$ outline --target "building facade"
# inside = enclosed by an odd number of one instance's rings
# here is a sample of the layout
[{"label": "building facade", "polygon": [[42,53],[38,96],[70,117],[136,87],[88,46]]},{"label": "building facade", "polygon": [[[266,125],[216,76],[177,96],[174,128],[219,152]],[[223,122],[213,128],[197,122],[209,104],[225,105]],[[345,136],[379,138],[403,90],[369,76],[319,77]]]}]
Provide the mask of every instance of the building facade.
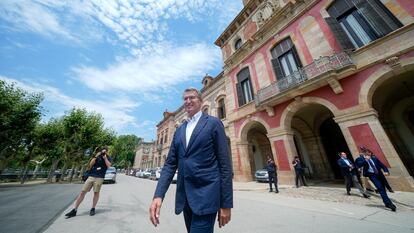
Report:
[{"label": "building facade", "polygon": [[143,169],[152,168],[153,159],[153,155],[156,151],[155,142],[141,142],[141,144],[137,147],[135,156],[134,160],[133,169]]},{"label": "building facade", "polygon": [[307,175],[314,180],[333,180],[341,177],[336,161],[341,150],[352,157],[358,156],[360,145],[369,148],[390,170],[389,182],[397,190],[414,191],[414,59],[414,1],[410,0],[244,0],[244,8],[214,43],[222,49],[224,63],[223,76],[226,114],[225,118],[226,132],[230,139],[234,174],[235,180],[248,181],[253,179],[255,170],[263,167],[267,156],[273,156],[278,166],[280,183],[293,184],[294,174],[291,162],[294,156],[299,156],[307,167]]}]

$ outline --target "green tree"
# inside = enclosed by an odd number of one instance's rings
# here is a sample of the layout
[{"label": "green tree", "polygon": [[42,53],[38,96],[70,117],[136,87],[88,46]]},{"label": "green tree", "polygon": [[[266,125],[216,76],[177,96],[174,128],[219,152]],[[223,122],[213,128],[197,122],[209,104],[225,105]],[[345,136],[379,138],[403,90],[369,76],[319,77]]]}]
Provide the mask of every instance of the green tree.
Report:
[{"label": "green tree", "polygon": [[138,137],[135,135],[121,135],[115,140],[113,148],[112,153],[114,157],[114,163],[118,168],[122,168],[127,169],[128,173],[129,172],[130,166],[133,164],[135,156],[136,147],[138,146],[142,139]]},{"label": "green tree", "polygon": [[59,162],[61,161],[64,150],[64,145],[63,122],[61,117],[57,119],[53,119],[49,120],[49,122],[44,124],[40,124],[36,129],[36,133],[35,146],[34,153],[39,156],[45,156],[51,163],[51,164],[48,176],[48,182],[51,182],[55,171]]},{"label": "green tree", "polygon": [[[0,80],[0,172],[5,168],[10,160],[16,158],[16,154],[26,153],[30,153],[26,145],[30,145],[30,138],[33,131],[41,116],[41,109],[40,104],[43,98],[42,94],[31,94],[15,86],[15,84],[9,84],[2,80]],[[23,159],[29,161],[27,156],[23,156]]]},{"label": "green tree", "polygon": [[84,109],[78,109],[74,108],[63,117],[64,133],[65,142],[63,159],[64,163],[61,173],[65,174],[68,166],[71,166],[72,172],[80,167],[83,168],[87,159],[85,151],[90,151],[93,156],[102,145],[110,145],[115,137],[115,133],[108,129],[104,128],[104,121],[101,115],[91,112],[89,112]]}]

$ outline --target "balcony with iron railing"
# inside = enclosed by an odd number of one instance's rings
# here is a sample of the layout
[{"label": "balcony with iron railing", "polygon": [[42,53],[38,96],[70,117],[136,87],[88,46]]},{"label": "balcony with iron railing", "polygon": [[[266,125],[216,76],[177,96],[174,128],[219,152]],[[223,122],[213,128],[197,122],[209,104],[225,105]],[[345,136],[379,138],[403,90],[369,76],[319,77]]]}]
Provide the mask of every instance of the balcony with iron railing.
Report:
[{"label": "balcony with iron railing", "polygon": [[324,56],[319,58],[315,60],[310,64],[306,66],[301,68],[290,75],[276,81],[271,84],[270,85],[259,90],[255,98],[256,107],[258,106],[272,99],[272,98],[276,98],[282,95],[286,92],[306,82],[310,82],[312,80],[318,80],[315,78],[323,76],[328,76],[332,73],[337,73],[346,68],[354,65],[354,64],[350,56],[345,52],[341,52],[328,56]]}]

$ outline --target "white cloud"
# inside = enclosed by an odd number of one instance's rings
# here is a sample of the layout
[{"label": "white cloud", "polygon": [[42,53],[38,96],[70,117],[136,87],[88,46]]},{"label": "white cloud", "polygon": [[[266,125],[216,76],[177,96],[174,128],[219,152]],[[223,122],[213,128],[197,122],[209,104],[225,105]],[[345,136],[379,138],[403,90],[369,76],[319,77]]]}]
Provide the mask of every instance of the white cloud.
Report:
[{"label": "white cloud", "polygon": [[21,81],[3,76],[0,75],[0,79],[10,83],[14,83],[19,87],[29,92],[42,93],[44,94],[45,101],[59,106],[60,112],[54,115],[56,116],[63,115],[64,112],[74,107],[87,109],[89,111],[99,113],[104,117],[107,128],[108,127],[114,128],[116,131],[128,127],[140,128],[143,123],[138,123],[136,118],[130,113],[141,105],[141,103],[132,100],[124,96],[115,96],[111,95],[111,98],[103,99],[105,98],[91,100],[87,100],[71,97],[63,93],[58,89],[51,86],[38,83],[28,82]]},{"label": "white cloud", "polygon": [[159,48],[146,56],[140,56],[132,59],[120,61],[116,64],[103,69],[92,67],[77,67],[73,69],[78,80],[90,88],[95,90],[102,91],[110,89],[113,90],[128,91],[155,92],[161,90],[167,90],[176,85],[189,80],[193,78],[200,79],[205,73],[218,65],[220,61],[220,53],[218,49],[201,44],[196,44],[191,46],[175,48],[166,45]]},{"label": "white cloud", "polygon": [[[14,25],[16,29],[35,32],[48,37],[58,36],[73,41],[80,42],[105,38],[109,41],[113,41],[113,35],[118,39],[121,45],[132,45],[135,49],[132,54],[142,55],[155,44],[164,43],[165,37],[168,27],[167,19],[184,19],[190,21],[195,21],[216,18],[229,22],[229,10],[233,13],[236,6],[240,6],[240,0],[223,1],[219,0],[144,0],[109,1],[93,0],[88,1],[74,0],[63,0],[59,1],[49,0],[18,1],[4,0],[0,2],[0,18]],[[114,33],[114,35],[106,33],[102,26]],[[142,48],[145,52],[139,52]]]}]

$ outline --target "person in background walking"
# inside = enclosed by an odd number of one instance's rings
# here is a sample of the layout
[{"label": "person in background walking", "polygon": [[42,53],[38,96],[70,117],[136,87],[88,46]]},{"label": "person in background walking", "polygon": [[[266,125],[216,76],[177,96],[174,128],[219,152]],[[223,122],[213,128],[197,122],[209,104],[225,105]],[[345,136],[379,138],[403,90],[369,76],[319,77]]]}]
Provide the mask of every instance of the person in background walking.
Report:
[{"label": "person in background walking", "polygon": [[377,189],[382,198],[383,201],[386,207],[391,209],[391,210],[395,212],[396,211],[396,207],[389,198],[387,194],[384,186],[382,181],[381,180],[381,175],[388,175],[389,173],[388,169],[387,168],[381,161],[376,158],[371,156],[373,154],[366,150],[364,153],[365,160],[363,164],[363,174],[371,180]]},{"label": "person in background walking", "polygon": [[[382,173],[380,173],[379,176],[379,178],[382,184],[389,192],[394,193],[393,189],[392,188],[388,182],[384,174]],[[365,151],[367,152],[364,152],[370,154],[371,157],[375,159],[380,160],[374,155],[376,154],[373,154],[371,150],[367,149]]]},{"label": "person in background walking", "polygon": [[359,182],[356,173],[357,172],[356,167],[352,161],[348,159],[346,153],[344,152],[340,152],[339,155],[340,157],[337,162],[340,168],[341,168],[341,172],[344,177],[346,186],[347,195],[352,195],[350,194],[351,188],[353,183],[355,187],[357,187],[361,193],[365,198],[369,198],[369,196],[363,188]]},{"label": "person in background walking", "polygon": [[292,162],[293,165],[295,170],[295,176],[296,174],[295,181],[296,187],[299,188],[299,178],[301,181],[303,186],[308,186],[305,180],[304,175],[304,168],[298,156],[295,156],[293,161]]},{"label": "person in background walking", "polygon": [[272,185],[273,182],[275,187],[275,192],[277,193],[279,192],[278,187],[277,171],[277,167],[273,159],[269,156],[268,156],[266,168],[268,173],[269,183],[269,192],[273,192]]}]

